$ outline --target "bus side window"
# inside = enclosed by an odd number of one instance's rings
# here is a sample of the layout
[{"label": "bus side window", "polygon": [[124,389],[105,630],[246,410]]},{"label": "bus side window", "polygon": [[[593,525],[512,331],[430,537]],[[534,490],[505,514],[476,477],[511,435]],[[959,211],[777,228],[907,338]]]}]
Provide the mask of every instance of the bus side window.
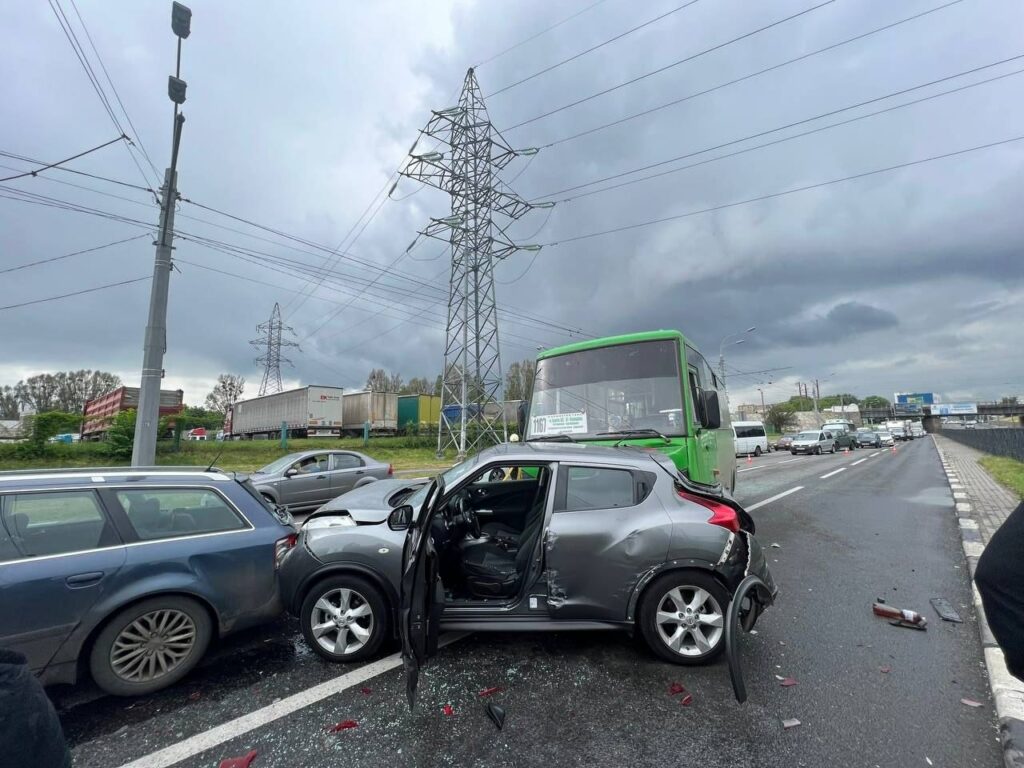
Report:
[{"label": "bus side window", "polygon": [[699,428],[702,424],[701,411],[700,382],[699,384],[697,370],[692,366],[688,366],[688,373],[691,397],[690,396],[692,420],[695,426]]}]

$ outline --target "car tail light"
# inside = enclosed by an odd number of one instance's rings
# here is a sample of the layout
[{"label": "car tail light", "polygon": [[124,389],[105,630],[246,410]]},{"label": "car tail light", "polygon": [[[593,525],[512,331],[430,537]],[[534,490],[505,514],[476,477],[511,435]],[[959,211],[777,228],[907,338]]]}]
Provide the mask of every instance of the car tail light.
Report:
[{"label": "car tail light", "polygon": [[394,472],[392,464],[389,464],[387,474],[388,477],[393,476],[393,472]]},{"label": "car tail light", "polygon": [[284,557],[295,545],[297,540],[297,534],[293,533],[276,541],[274,549],[274,557],[275,569],[279,568]]},{"label": "car tail light", "polygon": [[731,506],[679,490],[677,492],[680,497],[704,507],[712,512],[712,516],[707,521],[708,523],[721,526],[735,533],[740,532],[740,521],[737,513]]}]

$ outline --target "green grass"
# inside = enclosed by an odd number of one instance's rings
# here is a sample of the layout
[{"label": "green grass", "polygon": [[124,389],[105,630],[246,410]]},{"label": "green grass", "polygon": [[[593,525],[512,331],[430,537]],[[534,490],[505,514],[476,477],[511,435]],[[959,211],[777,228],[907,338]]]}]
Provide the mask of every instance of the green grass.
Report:
[{"label": "green grass", "polygon": [[1024,499],[1024,463],[1006,457],[986,456],[978,461],[997,481]]},{"label": "green grass", "polygon": [[[362,452],[380,461],[390,463],[397,469],[446,468],[454,463],[454,453],[450,452],[442,461],[436,458],[436,437],[373,437],[365,447],[361,439],[289,439],[287,450],[282,450],[277,440],[232,441],[226,442],[206,441],[182,442],[177,453],[170,442],[158,444],[156,462],[161,465],[206,466],[214,462],[220,469],[251,472],[288,453],[317,449],[349,449]],[[106,455],[103,443],[78,443],[74,444],[49,444],[45,455],[38,458],[22,458],[14,444],[0,445],[0,470],[104,466],[121,466],[129,464],[129,460],[112,460]]]}]

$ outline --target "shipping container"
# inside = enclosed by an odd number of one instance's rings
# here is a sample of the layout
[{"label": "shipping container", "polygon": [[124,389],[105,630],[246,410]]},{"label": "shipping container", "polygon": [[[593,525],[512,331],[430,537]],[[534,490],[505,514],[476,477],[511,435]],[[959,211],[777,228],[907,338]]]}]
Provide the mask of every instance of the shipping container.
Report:
[{"label": "shipping container", "polygon": [[440,396],[419,394],[421,395],[407,395],[397,396],[398,429],[404,430],[410,425],[415,427],[424,424],[431,424],[435,425],[439,422],[441,400]]},{"label": "shipping container", "polygon": [[398,394],[364,391],[344,394],[344,428],[346,432],[362,434],[365,422],[370,422],[370,431],[378,434],[396,432],[398,427]]},{"label": "shipping container", "polygon": [[296,389],[234,403],[225,424],[225,431],[230,430],[230,435],[254,438],[280,434],[283,422],[291,436],[340,436],[343,427],[345,402],[342,387],[308,386]]},{"label": "shipping container", "polygon": [[[86,401],[83,411],[83,421],[80,433],[83,440],[101,440],[110,427],[115,416],[125,410],[139,409],[140,388],[123,386],[108,393]],[[161,417],[181,413],[184,409],[183,390],[160,390],[159,414]]]}]

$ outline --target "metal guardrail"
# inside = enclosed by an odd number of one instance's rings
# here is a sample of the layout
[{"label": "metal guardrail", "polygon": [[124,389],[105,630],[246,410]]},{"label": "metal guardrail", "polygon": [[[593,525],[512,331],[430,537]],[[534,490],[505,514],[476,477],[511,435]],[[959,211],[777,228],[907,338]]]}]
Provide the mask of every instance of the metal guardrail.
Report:
[{"label": "metal guardrail", "polygon": [[948,429],[940,431],[943,436],[983,452],[994,455],[1007,457],[1024,462],[1024,428],[997,428],[989,429],[984,428],[975,430],[959,429]]}]

